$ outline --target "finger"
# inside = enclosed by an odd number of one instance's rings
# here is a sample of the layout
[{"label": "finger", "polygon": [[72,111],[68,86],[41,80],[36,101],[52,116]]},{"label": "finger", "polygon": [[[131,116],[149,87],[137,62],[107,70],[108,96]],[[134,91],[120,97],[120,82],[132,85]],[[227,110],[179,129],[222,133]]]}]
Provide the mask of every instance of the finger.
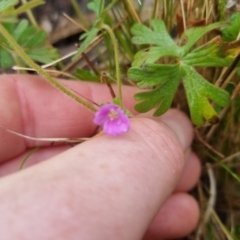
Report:
[{"label": "finger", "polygon": [[[90,136],[96,127],[93,123],[93,113],[73,100],[68,97],[41,78],[37,76],[21,75],[2,75],[0,78],[1,83],[0,88],[0,126],[4,127],[17,132],[33,137],[84,137]],[[18,136],[12,134],[0,128],[0,162],[7,160],[24,152],[29,147],[45,145],[50,144],[45,142],[30,141]],[[97,103],[104,103],[112,100],[108,89],[105,85],[71,81],[60,81],[66,86]],[[133,95],[136,89],[131,87],[124,87],[124,103],[129,110],[133,111],[134,100]]]},{"label": "finger", "polygon": [[[185,135],[186,134],[185,140],[182,141],[183,147],[186,150],[190,145],[193,137],[192,128],[189,121],[183,113],[179,111],[174,109],[170,109],[170,110],[159,118],[153,117],[152,118],[151,113],[141,114],[137,117],[145,116],[149,117],[150,115],[153,120],[160,121],[167,123],[170,128],[174,130],[178,131],[177,127],[172,119],[176,119],[177,123],[181,124],[180,127],[182,127],[186,130]],[[35,153],[31,156],[29,158],[24,166],[24,168],[28,167],[45,160],[67,149],[66,145],[63,147],[56,148],[48,147],[44,147],[40,149]],[[0,165],[0,176],[4,176],[14,172],[18,171],[21,164],[27,153],[28,152],[24,152],[24,153],[14,158],[10,161],[5,162]],[[182,181],[179,187],[177,187],[176,191],[185,191],[189,190],[189,186],[195,185],[197,179],[192,178],[193,181]],[[196,174],[193,176],[198,176],[197,174],[199,170],[197,165],[194,164],[188,168],[190,172],[186,171],[187,177],[194,170]],[[185,179],[188,177],[184,178]]]},{"label": "finger", "polygon": [[180,192],[189,191],[196,185],[199,180],[201,172],[201,165],[199,160],[195,153],[191,152],[190,152],[184,169],[181,177],[177,186],[175,190],[175,192]]},{"label": "finger", "polygon": [[[159,117],[154,117],[152,111],[142,114],[140,114],[136,117],[149,117],[154,120],[157,121],[161,120],[160,121],[170,128],[178,137],[182,147],[184,151],[187,151],[192,143],[193,138],[194,134],[192,125],[189,120],[187,116],[182,112],[176,109],[171,109]],[[185,129],[184,134],[182,134],[182,129]]]},{"label": "finger", "polygon": [[167,239],[171,239],[180,238],[186,236],[192,232],[196,226],[199,218],[199,208],[195,199],[194,199],[189,195],[185,193],[175,193],[168,199],[161,209],[158,214],[153,221],[147,231],[143,240],[152,240]]},{"label": "finger", "polygon": [[[0,211],[0,224],[2,228],[1,236],[5,239],[15,239],[20,235],[25,239],[109,239],[140,239],[144,234],[149,224],[158,212],[160,207],[174,190],[185,164],[182,147],[187,140],[183,136],[179,137],[163,124],[149,119],[140,118],[131,120],[131,130],[127,133],[116,138],[101,134],[86,142],[68,150],[54,158],[15,174],[2,178],[0,186],[0,196],[1,200]],[[183,130],[176,133],[185,135]],[[11,231],[7,230],[11,224]]]}]

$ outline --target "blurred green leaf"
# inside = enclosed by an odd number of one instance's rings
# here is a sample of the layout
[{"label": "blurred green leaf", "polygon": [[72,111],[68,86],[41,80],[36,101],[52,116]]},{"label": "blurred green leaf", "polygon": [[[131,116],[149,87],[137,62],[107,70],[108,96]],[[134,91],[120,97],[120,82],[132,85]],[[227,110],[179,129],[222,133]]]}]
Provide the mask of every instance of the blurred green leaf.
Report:
[{"label": "blurred green leaf", "polygon": [[88,81],[99,82],[100,78],[101,77],[97,75],[91,71],[78,68],[76,71],[76,73],[74,75],[79,79],[83,81]]},{"label": "blurred green leaf", "polygon": [[226,67],[230,65],[238,53],[240,49],[239,44],[233,45],[231,45],[227,43],[222,42],[220,37],[216,37],[211,41],[206,44],[195,49],[182,58],[182,61],[186,64],[193,66],[204,67]]},{"label": "blurred green leaf", "polygon": [[106,2],[103,0],[92,0],[91,2],[87,4],[88,9],[94,11],[97,16],[98,19],[104,20],[109,9],[112,8],[117,1],[118,0],[106,1]]},{"label": "blurred green leaf", "polygon": [[240,33],[240,13],[235,13],[231,15],[230,20],[230,25],[225,27],[221,28],[222,34],[222,39],[227,42],[235,41]]},{"label": "blurred green leaf", "polygon": [[5,10],[11,6],[12,6],[18,3],[18,0],[1,0],[0,5],[0,13],[1,13]]},{"label": "blurred green leaf", "polygon": [[12,57],[10,53],[6,50],[2,48],[0,48],[0,66],[2,66],[2,68],[10,68],[13,64],[14,62]]},{"label": "blurred green leaf", "polygon": [[93,11],[98,16],[96,17],[100,17],[104,9],[104,1],[102,0],[92,0],[91,2],[87,4],[88,9]]},{"label": "blurred green leaf", "polygon": [[105,1],[103,0],[93,0],[89,3],[88,4],[88,8],[96,13],[97,17],[96,21],[93,23],[93,27],[87,32],[81,35],[80,40],[84,39],[85,40],[81,43],[77,53],[76,54],[72,59],[72,61],[74,61],[85,51],[95,38],[100,30],[101,30],[103,22],[105,21],[107,17],[107,13],[110,8],[118,1],[116,0],[114,0],[105,6]]},{"label": "blurred green leaf", "polygon": [[74,61],[85,51],[95,38],[96,37],[99,30],[99,29],[93,27],[90,31],[84,34],[85,40],[80,44],[80,48],[79,48],[77,53],[76,54],[73,58],[72,60]]},{"label": "blurred green leaf", "polygon": [[[45,32],[33,26],[29,25],[28,20],[21,20],[18,24],[14,23],[5,23],[3,24],[5,28],[13,37],[16,41],[25,51],[31,59],[41,63],[48,63],[58,58],[59,54],[56,49],[55,49],[50,46],[46,45],[45,41],[46,41],[47,37]],[[5,68],[9,68],[14,64],[13,59],[17,58],[14,53],[14,52],[9,44],[5,39],[0,37],[0,58],[6,59],[5,61],[1,61],[1,67]],[[10,58],[8,54],[15,56]],[[6,56],[6,50],[8,53]]]}]

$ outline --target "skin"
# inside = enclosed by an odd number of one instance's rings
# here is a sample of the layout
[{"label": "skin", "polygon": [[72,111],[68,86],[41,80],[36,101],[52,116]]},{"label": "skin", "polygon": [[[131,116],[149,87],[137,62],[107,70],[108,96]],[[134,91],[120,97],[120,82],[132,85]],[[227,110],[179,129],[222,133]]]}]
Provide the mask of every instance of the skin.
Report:
[{"label": "skin", "polygon": [[[149,114],[139,115],[131,119],[131,130],[127,133],[117,137],[113,137],[100,133],[91,139],[74,147],[63,144],[51,145],[45,142],[28,140],[0,129],[0,200],[0,220],[1,238],[6,240],[19,239],[33,239],[37,240],[64,239],[104,240],[108,239],[135,240],[147,240],[179,238],[189,234],[195,227],[198,221],[199,213],[197,202],[187,193],[197,183],[200,173],[200,161],[190,148],[193,137],[193,128],[188,118],[178,110],[171,110],[159,118],[154,118]],[[39,77],[25,75],[1,75],[0,80],[0,126],[7,128],[32,137],[90,137],[94,132],[96,127],[93,123],[93,113],[67,97]],[[65,81],[61,81],[64,85],[94,101],[100,103],[112,101],[109,90],[103,85]],[[134,104],[133,95],[137,90],[130,87],[124,87],[124,105],[135,114],[133,108]],[[27,152],[38,145],[42,148],[30,157],[23,170],[18,171],[20,164]]]}]

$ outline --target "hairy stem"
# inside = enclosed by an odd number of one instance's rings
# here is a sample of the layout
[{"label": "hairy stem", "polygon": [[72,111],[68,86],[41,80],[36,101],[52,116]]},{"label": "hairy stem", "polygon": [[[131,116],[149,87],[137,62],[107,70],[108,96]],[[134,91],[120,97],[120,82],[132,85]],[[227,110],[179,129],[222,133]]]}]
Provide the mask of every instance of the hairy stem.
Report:
[{"label": "hairy stem", "polygon": [[94,112],[96,112],[96,109],[91,105],[80,98],[74,94],[69,90],[63,86],[46,72],[38,65],[31,60],[18,44],[3,26],[0,23],[0,32],[6,39],[12,47],[16,52],[22,59],[27,65],[36,70],[36,72],[55,87],[64,93],[68,96],[76,101],[90,110]]},{"label": "hairy stem", "polygon": [[118,97],[120,101],[120,106],[123,107],[122,98],[122,86],[121,77],[121,73],[119,65],[119,59],[118,46],[117,39],[116,39],[114,34],[112,30],[108,25],[104,24],[102,24],[101,28],[107,31],[111,38],[114,50],[115,57],[116,75],[118,91]]}]

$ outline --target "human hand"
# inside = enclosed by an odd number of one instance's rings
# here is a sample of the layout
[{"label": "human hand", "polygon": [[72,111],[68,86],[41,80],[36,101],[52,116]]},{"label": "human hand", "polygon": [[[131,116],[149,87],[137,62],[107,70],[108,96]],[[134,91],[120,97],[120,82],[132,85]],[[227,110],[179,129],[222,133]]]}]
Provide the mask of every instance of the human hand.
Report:
[{"label": "human hand", "polygon": [[[46,240],[51,239],[81,239],[85,240],[104,239],[112,239],[147,240],[177,238],[181,237],[192,231],[198,221],[199,211],[196,201],[186,192],[192,188],[198,179],[200,171],[200,165],[196,156],[191,152],[190,147],[193,136],[193,130],[189,121],[183,114],[176,110],[171,110],[160,118],[153,118],[148,114],[131,119],[131,128],[129,132],[117,137],[112,137],[101,133],[90,140],[73,147],[64,145],[49,146],[49,143],[27,140],[0,129],[0,176],[6,176],[0,179],[0,222],[1,238],[5,240],[22,239]],[[94,131],[93,114],[70,99],[38,77],[17,75],[9,76],[0,76],[0,125],[7,128],[26,135],[36,137],[89,137]],[[69,81],[64,84],[96,102],[106,102],[111,99],[108,89],[103,85],[89,84]],[[17,171],[21,161],[29,150],[37,146],[44,146],[30,158],[24,167],[32,166],[21,171]],[[136,89],[129,87],[124,87],[124,94],[125,106],[132,111],[134,103],[132,96]]]}]

